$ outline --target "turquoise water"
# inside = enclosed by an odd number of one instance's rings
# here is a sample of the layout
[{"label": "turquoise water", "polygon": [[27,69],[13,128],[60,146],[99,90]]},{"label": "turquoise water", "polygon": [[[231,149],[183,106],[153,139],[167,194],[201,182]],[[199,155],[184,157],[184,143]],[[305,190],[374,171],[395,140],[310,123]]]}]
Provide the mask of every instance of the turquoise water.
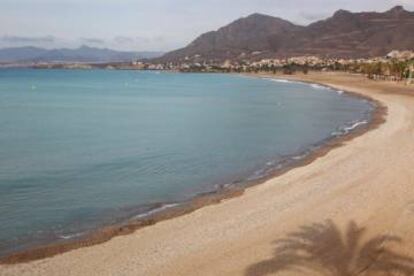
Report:
[{"label": "turquoise water", "polygon": [[183,201],[203,192],[213,191],[219,185],[252,179],[261,175],[267,167],[274,166],[288,157],[300,156],[308,149],[333,136],[338,135],[366,122],[372,107],[370,103],[320,86],[218,74],[190,74],[126,71],[31,70],[27,69],[7,70],[0,70],[0,251],[2,254],[50,241],[68,238],[100,226],[116,222],[149,210],[157,203],[169,203]]}]

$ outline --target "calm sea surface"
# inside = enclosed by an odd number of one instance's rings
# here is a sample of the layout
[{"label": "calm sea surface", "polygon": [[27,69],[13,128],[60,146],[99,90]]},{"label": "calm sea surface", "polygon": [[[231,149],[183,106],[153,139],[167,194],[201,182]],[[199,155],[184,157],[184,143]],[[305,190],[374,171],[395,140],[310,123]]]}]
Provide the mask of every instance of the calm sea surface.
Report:
[{"label": "calm sea surface", "polygon": [[214,190],[218,185],[251,179],[260,174],[266,166],[273,166],[288,156],[302,155],[309,148],[329,138],[366,122],[373,107],[366,101],[333,91],[320,86],[218,74],[187,74],[150,72],[89,70],[0,70],[0,255],[49,241],[69,238],[102,225],[111,224],[149,210],[154,203],[172,203],[186,200],[200,193]]}]

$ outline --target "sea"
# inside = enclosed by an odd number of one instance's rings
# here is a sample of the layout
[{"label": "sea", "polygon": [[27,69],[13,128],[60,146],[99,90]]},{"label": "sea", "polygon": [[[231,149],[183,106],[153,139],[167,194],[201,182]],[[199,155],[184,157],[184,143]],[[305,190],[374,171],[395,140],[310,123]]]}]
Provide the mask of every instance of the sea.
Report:
[{"label": "sea", "polygon": [[84,235],[99,228],[136,217],[140,217],[181,204],[201,194],[211,192],[227,185],[242,185],[264,176],[269,170],[305,156],[331,139],[346,134],[355,129],[366,126],[371,118],[375,105],[367,100],[325,86],[275,79],[226,74],[209,74],[148,71],[1,69],[0,74],[0,256],[42,245],[67,240]]}]

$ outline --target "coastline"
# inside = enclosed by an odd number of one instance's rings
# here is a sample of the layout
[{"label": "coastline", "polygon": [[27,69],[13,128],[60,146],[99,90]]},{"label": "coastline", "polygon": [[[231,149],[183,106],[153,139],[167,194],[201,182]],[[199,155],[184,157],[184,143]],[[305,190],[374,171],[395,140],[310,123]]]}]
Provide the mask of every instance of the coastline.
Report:
[{"label": "coastline", "polygon": [[[125,221],[112,225],[104,226],[85,234],[75,235],[71,238],[53,242],[42,246],[38,246],[6,255],[0,258],[0,264],[12,264],[28,262],[54,256],[60,254],[83,247],[91,246],[106,242],[117,236],[130,234],[141,228],[153,225],[161,221],[171,219],[194,212],[198,209],[207,206],[220,203],[221,201],[243,195],[246,190],[253,186],[261,184],[271,179],[279,176],[295,168],[305,166],[318,158],[323,156],[333,149],[340,146],[356,137],[376,128],[385,121],[386,109],[382,104],[374,99],[354,93],[346,91],[340,91],[353,97],[367,100],[372,104],[373,109],[370,113],[369,120],[361,126],[358,125],[352,126],[350,130],[340,134],[331,136],[303,152],[298,155],[287,156],[287,157],[271,167],[267,168],[266,173],[250,180],[223,185],[212,191],[199,194],[194,196],[189,200],[183,202],[163,203],[154,204],[154,208]],[[327,88],[334,92],[338,92],[335,88],[319,83],[316,84]],[[241,74],[255,78],[262,78],[265,76],[254,74]],[[294,81],[312,85],[317,83],[308,82]],[[265,78],[272,79],[274,76],[266,74]]]},{"label": "coastline", "polygon": [[[342,145],[349,145],[351,140],[358,137],[365,137],[368,131],[376,129],[383,124],[386,111],[384,107],[376,108],[375,114],[369,125],[369,126],[353,131],[347,135],[338,138],[331,141],[317,151],[303,159],[293,167],[286,168],[286,170],[277,172],[269,177],[260,181],[264,185],[255,185],[245,191],[244,189],[226,191],[226,193],[221,193],[220,197],[211,194],[203,196],[197,199],[191,204],[193,207],[186,210],[182,210],[174,215],[166,213],[161,213],[157,215],[161,217],[152,218],[140,224],[119,226],[115,229],[108,229],[87,241],[79,241],[77,245],[72,244],[70,248],[62,246],[58,249],[44,248],[42,252],[26,252],[26,255],[21,255],[18,258],[6,260],[7,263],[12,263],[37,259],[53,255],[77,248],[87,246],[98,244],[108,240],[115,236],[119,236],[131,233],[139,228],[143,228],[131,235],[125,236],[126,239],[134,239],[134,236],[146,236],[152,227],[141,227],[154,224],[160,220],[166,220],[161,223],[155,224],[162,228],[166,224],[179,223],[178,220],[191,220],[195,217],[201,219],[203,213],[209,212],[213,209],[225,209],[224,203],[229,204],[233,202],[245,200],[246,196],[250,196],[258,191],[267,189],[271,182],[275,182],[280,181],[280,175],[289,178],[289,174],[295,174],[291,171],[298,171],[301,169],[308,169],[308,165],[318,166],[313,161],[317,160],[323,162],[324,157],[332,154],[333,149],[343,149]],[[50,268],[47,263],[57,260],[67,259],[71,255],[82,254],[81,251],[88,252],[96,250],[98,246],[94,246],[74,251],[45,260],[40,260],[40,264]],[[326,76],[329,80],[329,75],[325,74],[323,78],[309,77],[299,76],[288,77],[291,79],[321,84],[331,86],[338,90],[338,84],[323,81]],[[382,99],[378,99],[378,95],[373,92],[362,92],[364,98],[372,98],[379,106]],[[18,271],[19,266],[6,266],[0,268],[0,275],[4,267],[6,273],[14,270]],[[341,90],[355,92],[360,96],[361,91],[355,91],[350,87],[341,86]],[[110,247],[109,242],[99,245],[100,249]],[[111,240],[111,244],[118,242],[125,237],[120,237]],[[34,263],[22,264],[21,267],[35,265]],[[216,205],[199,209],[200,207],[215,204]],[[288,188],[282,185],[279,189],[283,190]],[[244,219],[242,215],[238,215],[237,219]],[[228,199],[236,197],[233,201]],[[191,214],[187,216],[181,216],[184,214]],[[173,217],[177,219],[167,220]],[[268,78],[274,75],[267,75]],[[222,204],[216,204],[215,203],[223,202]],[[245,196],[237,197],[242,194]]]}]

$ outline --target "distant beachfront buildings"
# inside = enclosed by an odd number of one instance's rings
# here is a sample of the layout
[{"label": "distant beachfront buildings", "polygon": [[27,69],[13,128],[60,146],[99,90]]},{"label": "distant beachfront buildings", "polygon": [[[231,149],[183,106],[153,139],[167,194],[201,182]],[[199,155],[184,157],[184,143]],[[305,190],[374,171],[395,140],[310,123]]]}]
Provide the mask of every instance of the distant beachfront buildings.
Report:
[{"label": "distant beachfront buildings", "polygon": [[222,61],[216,60],[203,60],[199,54],[192,57],[188,57],[181,62],[172,62],[159,64],[145,63],[136,63],[137,69],[158,70],[171,70],[185,72],[247,72],[260,73],[258,72],[272,73],[293,74],[297,72],[301,72],[306,74],[309,70],[318,71],[344,71],[365,74],[368,78],[395,81],[405,81],[412,83],[414,72],[414,51],[392,51],[383,57],[351,59],[353,58],[330,58],[314,56],[300,56],[281,59],[264,59],[256,61],[244,60],[226,60]]},{"label": "distant beachfront buildings", "polygon": [[405,81],[408,83],[414,83],[414,51],[397,51],[395,50],[382,57],[353,59],[321,57],[309,55],[285,58],[271,58],[259,60],[238,59],[234,60],[204,60],[201,55],[195,55],[191,57],[186,57],[184,60],[175,62],[156,63],[149,61],[140,61],[98,64],[76,63],[56,64],[42,63],[31,65],[35,68],[53,68],[76,69],[90,69],[94,68],[124,70],[163,70],[185,72],[208,72],[263,73],[283,74],[308,73],[308,71],[341,71],[365,74],[368,78],[395,81]]}]

